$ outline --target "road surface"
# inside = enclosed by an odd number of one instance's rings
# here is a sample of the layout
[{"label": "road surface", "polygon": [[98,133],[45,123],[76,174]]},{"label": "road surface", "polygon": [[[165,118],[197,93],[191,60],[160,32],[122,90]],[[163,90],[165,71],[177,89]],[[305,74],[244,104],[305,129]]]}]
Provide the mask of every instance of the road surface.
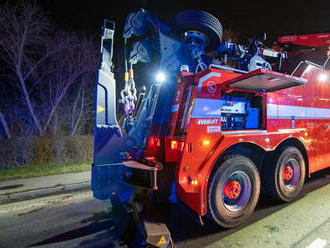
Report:
[{"label": "road surface", "polygon": [[[288,204],[276,202],[266,197],[262,197],[252,217],[242,226],[238,228],[227,230],[219,227],[206,220],[203,227],[198,224],[185,212],[175,204],[171,205],[159,206],[162,214],[172,234],[176,247],[181,248],[188,248],[207,247],[211,248],[222,247],[271,247],[316,248],[330,247],[330,172],[326,171],[316,175],[305,184],[300,198],[295,202]],[[112,220],[104,214],[104,207],[103,203],[92,198],[92,193],[86,191],[47,197],[4,205],[0,205],[0,247],[111,247],[117,247],[118,243],[114,240],[117,230],[113,226]]]}]

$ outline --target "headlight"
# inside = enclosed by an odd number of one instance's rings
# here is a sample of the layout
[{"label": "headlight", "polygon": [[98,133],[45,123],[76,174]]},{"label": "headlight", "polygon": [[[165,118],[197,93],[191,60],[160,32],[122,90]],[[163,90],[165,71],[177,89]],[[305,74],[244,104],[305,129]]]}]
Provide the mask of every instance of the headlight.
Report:
[{"label": "headlight", "polygon": [[166,74],[163,72],[158,72],[156,75],[156,81],[160,83],[164,82],[166,79]]}]

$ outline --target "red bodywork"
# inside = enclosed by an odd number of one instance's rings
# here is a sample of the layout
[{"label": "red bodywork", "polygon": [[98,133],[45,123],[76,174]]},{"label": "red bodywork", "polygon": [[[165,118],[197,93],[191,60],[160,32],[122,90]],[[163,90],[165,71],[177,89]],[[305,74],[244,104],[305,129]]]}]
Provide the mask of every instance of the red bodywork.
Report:
[{"label": "red bodywork", "polygon": [[[282,70],[291,73],[294,68],[300,61],[307,60],[311,61],[317,64],[323,65],[330,54],[330,33],[317,33],[313,34],[306,34],[283,36],[278,38],[274,43],[272,48],[278,51],[285,51],[288,55],[288,60],[284,61],[282,66]],[[330,63],[325,67],[329,69]]]},{"label": "red bodywork", "polygon": [[[306,83],[301,86],[292,87],[263,94],[260,90],[238,88],[239,83],[234,87],[236,82],[245,80],[253,85],[258,85],[251,79],[261,77],[260,73],[276,76],[282,79],[298,80],[298,78],[271,71],[259,70],[246,74],[241,74],[230,71],[210,68],[197,74],[182,72],[179,78],[173,102],[171,115],[169,120],[167,136],[159,143],[159,139],[148,145],[147,154],[152,154],[158,158],[155,149],[162,150],[164,154],[163,163],[176,163],[176,186],[178,198],[200,215],[205,215],[207,211],[207,202],[208,180],[211,172],[220,156],[229,148],[240,143],[248,143],[260,148],[266,152],[274,150],[284,141],[288,139],[295,139],[305,149],[309,174],[322,169],[330,165],[330,152],[328,148],[330,141],[330,72],[309,64],[300,70],[300,77],[304,79]],[[262,98],[261,126],[257,129],[225,131],[221,131],[221,115],[211,111],[213,106],[218,102],[222,94],[234,91],[253,92]],[[270,76],[270,85],[273,80]],[[158,148],[154,147],[158,142]],[[286,176],[290,176],[289,170]]]},{"label": "red bodywork", "polygon": [[296,35],[283,36],[278,38],[277,42],[283,44],[291,44],[303,46],[314,47],[320,47],[328,45],[330,45],[330,33],[318,33],[314,34],[310,34]]}]

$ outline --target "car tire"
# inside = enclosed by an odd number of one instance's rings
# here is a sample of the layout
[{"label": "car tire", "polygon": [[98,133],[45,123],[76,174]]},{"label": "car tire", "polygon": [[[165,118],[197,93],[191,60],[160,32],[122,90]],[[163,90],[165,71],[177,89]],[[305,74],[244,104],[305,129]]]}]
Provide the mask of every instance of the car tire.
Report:
[{"label": "car tire", "polygon": [[186,32],[190,31],[200,33],[206,36],[208,40],[208,43],[205,49],[206,52],[208,52],[216,50],[220,44],[222,37],[223,32],[221,23],[216,17],[204,11],[196,10],[185,10],[187,11],[182,11],[178,13],[175,17],[173,21],[173,28],[177,34],[182,35]]},{"label": "car tire", "polygon": [[[258,201],[260,192],[260,179],[258,171],[254,163],[247,157],[240,155],[228,155],[217,164],[219,165],[209,180],[208,195],[208,217],[213,221],[219,225],[226,228],[230,228],[238,226],[250,216],[254,210]],[[240,185],[240,192],[237,194],[235,199],[229,198],[226,192],[227,184],[238,181]]]},{"label": "car tire", "polygon": [[292,146],[287,146],[282,148],[277,151],[272,152],[266,156],[265,161],[263,168],[263,184],[266,194],[274,198],[282,201],[287,202],[294,200],[299,194],[304,183],[306,170],[305,167],[305,162],[304,158],[302,154],[296,147]]}]

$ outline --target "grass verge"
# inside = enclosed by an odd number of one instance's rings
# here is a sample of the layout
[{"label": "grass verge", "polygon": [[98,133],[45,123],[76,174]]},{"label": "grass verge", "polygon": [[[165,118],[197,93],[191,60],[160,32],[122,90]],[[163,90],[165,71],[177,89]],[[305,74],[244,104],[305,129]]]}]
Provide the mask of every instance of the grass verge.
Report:
[{"label": "grass verge", "polygon": [[85,163],[67,163],[69,164],[55,165],[46,164],[32,165],[28,165],[20,167],[10,168],[0,168],[0,181],[12,179],[25,178],[44,176],[59,174],[78,172],[87,171],[91,169],[91,164]]}]

